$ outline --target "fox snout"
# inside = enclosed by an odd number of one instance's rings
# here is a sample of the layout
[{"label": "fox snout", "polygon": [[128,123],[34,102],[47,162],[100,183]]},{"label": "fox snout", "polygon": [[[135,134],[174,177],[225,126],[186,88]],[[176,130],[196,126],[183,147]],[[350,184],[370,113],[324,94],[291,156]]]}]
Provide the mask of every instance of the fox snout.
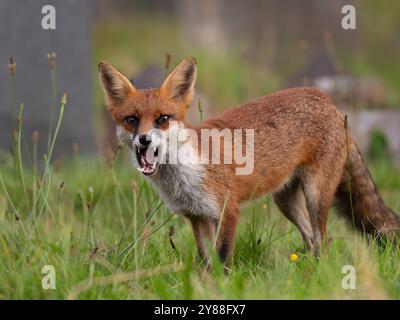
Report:
[{"label": "fox snout", "polygon": [[153,129],[149,132],[144,134],[137,134],[134,136],[132,148],[135,155],[134,159],[138,170],[146,175],[152,175],[156,173],[162,157],[162,140],[159,136],[160,134],[157,130]]},{"label": "fox snout", "polygon": [[137,148],[141,148],[158,147],[162,144],[162,132],[159,131],[161,130],[153,129],[149,131],[150,132],[140,134],[136,134],[133,139],[133,143]]},{"label": "fox snout", "polygon": [[147,133],[143,134],[136,134],[133,139],[133,142],[136,147],[141,148],[146,148],[150,146],[152,144],[153,140],[152,135]]},{"label": "fox snout", "polygon": [[140,145],[146,147],[151,144],[152,140],[151,135],[144,134],[142,135],[138,135],[138,138]]}]

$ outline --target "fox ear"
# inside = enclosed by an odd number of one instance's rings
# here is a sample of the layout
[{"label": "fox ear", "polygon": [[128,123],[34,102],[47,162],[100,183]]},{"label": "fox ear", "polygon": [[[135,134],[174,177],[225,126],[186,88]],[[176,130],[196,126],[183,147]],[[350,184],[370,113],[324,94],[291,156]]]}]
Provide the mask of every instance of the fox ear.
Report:
[{"label": "fox ear", "polygon": [[135,88],[127,78],[115,68],[110,64],[106,62],[102,62],[98,64],[99,75],[100,81],[104,92],[106,97],[107,104],[120,104],[124,102],[129,96],[137,91]]},{"label": "fox ear", "polygon": [[191,104],[194,93],[194,87],[197,73],[196,62],[195,58],[187,58],[180,62],[180,63],[169,75],[164,82],[160,88],[160,95],[164,98],[168,100],[173,100],[177,102],[184,103],[187,107]]}]

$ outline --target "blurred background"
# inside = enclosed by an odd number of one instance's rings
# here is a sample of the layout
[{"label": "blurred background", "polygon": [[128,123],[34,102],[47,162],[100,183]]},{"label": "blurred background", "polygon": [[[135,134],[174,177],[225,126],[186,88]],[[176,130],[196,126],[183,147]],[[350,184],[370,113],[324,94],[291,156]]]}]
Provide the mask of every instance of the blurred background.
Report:
[{"label": "blurred background", "polygon": [[[113,124],[104,106],[103,97],[97,78],[97,65],[99,61],[107,60],[129,77],[138,88],[158,87],[167,73],[185,56],[195,56],[198,62],[197,93],[188,118],[193,122],[199,122],[198,102],[203,104],[206,116],[217,114],[225,109],[280,89],[295,86],[317,86],[330,95],[338,107],[349,115],[351,130],[365,155],[372,160],[385,160],[400,164],[400,1],[386,0],[384,4],[373,0],[352,1],[288,0],[202,0],[115,0],[58,1],[0,0],[0,38],[2,45],[0,52],[0,147],[6,150],[12,143],[11,134],[15,114],[20,102],[24,102],[24,135],[28,141],[36,129],[43,137],[47,136],[50,117],[64,90],[68,92],[68,102],[56,150],[56,157],[63,158],[77,152],[82,154],[107,153],[115,147]],[[43,30],[41,7],[51,3],[56,9],[56,30]],[[356,30],[342,30],[342,6],[352,4],[356,10]],[[16,62],[16,73],[10,76],[10,67]],[[40,149],[45,150],[46,141],[42,138]],[[57,56],[46,56],[54,51]]]}]

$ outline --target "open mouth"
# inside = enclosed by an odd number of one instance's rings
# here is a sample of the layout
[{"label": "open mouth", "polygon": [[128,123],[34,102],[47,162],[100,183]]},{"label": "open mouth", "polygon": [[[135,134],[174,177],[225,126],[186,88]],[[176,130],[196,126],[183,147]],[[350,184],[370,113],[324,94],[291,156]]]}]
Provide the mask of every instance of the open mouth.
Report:
[{"label": "open mouth", "polygon": [[159,165],[159,161],[158,157],[159,155],[159,151],[158,147],[141,147],[143,148],[136,147],[136,155],[139,166],[137,169],[141,172],[146,175],[151,175],[155,174],[157,170]]}]

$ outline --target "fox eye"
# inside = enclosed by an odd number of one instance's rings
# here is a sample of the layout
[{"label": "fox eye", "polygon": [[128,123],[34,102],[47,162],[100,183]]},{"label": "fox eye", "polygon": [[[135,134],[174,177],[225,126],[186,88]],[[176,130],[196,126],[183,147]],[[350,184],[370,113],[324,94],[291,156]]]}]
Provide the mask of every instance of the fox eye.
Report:
[{"label": "fox eye", "polygon": [[170,119],[170,116],[168,115],[162,115],[156,120],[157,124],[159,124],[160,125],[166,122]]},{"label": "fox eye", "polygon": [[129,125],[135,126],[139,123],[139,119],[135,116],[127,116],[129,117],[125,118],[125,122]]}]

